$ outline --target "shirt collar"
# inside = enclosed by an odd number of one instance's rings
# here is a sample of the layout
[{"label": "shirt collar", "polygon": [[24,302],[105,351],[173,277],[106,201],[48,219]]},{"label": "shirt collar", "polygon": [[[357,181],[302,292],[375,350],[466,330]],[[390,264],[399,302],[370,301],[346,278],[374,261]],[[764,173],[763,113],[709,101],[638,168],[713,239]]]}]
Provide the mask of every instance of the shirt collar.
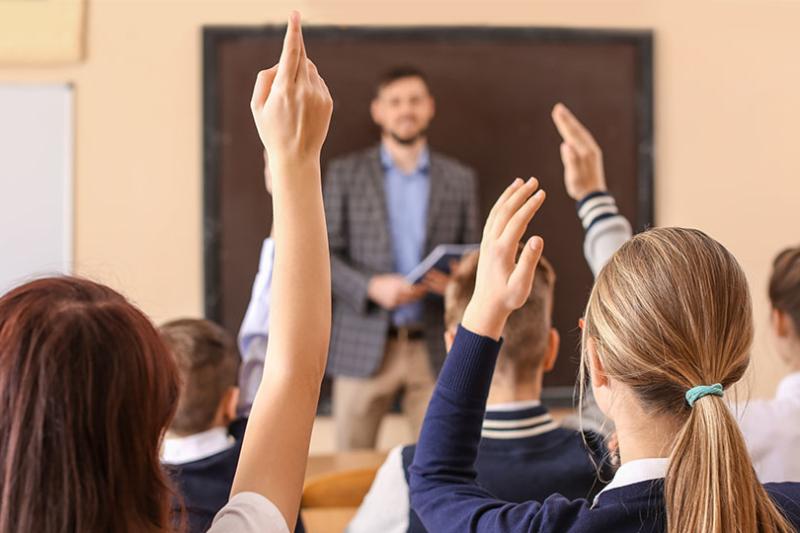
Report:
[{"label": "shirt collar", "polygon": [[502,440],[526,438],[537,436],[551,431],[559,427],[545,408],[539,401],[521,401],[490,405],[486,412],[482,430],[482,439],[498,439]]},{"label": "shirt collar", "polygon": [[224,427],[216,427],[206,431],[184,437],[167,437],[164,441],[162,449],[162,462],[169,464],[183,464],[203,459],[219,453],[233,447],[235,440]]},{"label": "shirt collar", "polygon": [[620,466],[610,483],[598,493],[594,500],[594,505],[596,505],[601,494],[616,489],[642,482],[665,478],[669,464],[669,458],[646,458],[627,462]]},{"label": "shirt collar", "polygon": [[[427,146],[422,150],[418,159],[416,168],[412,174],[428,171],[430,166],[430,152]],[[397,169],[391,155],[383,143],[380,146],[380,159],[384,170],[388,170]]]},{"label": "shirt collar", "polygon": [[528,400],[526,401],[515,401],[502,403],[490,404],[486,407],[487,414],[492,411],[497,412],[505,412],[536,408],[541,406],[541,402],[538,400]]},{"label": "shirt collar", "polygon": [[776,398],[800,401],[800,372],[795,372],[784,377],[779,384],[776,393]]}]

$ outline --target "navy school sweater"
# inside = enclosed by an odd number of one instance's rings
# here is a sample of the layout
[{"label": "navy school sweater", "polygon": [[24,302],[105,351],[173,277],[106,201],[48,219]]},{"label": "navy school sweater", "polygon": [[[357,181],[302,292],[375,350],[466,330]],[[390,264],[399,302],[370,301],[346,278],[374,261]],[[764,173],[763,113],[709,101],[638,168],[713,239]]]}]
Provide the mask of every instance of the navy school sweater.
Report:
[{"label": "navy school sweater", "polygon": [[[478,483],[499,499],[511,502],[523,502],[529,500],[542,500],[557,492],[568,498],[592,498],[602,489],[613,474],[607,460],[608,453],[601,436],[591,432],[582,433],[557,426],[543,405],[520,409],[506,410],[487,410],[485,417],[475,465]],[[408,470],[413,461],[416,445],[403,447],[402,460],[406,481],[409,479]],[[410,509],[408,533],[423,533],[427,531],[415,511]]]},{"label": "navy school sweater", "polygon": [[[602,492],[594,505],[587,499],[571,499],[556,494],[541,501],[512,503],[499,499],[476,482],[475,464],[485,406],[492,375],[501,343],[459,328],[454,344],[442,370],[426,415],[421,435],[410,471],[410,495],[412,506],[428,530],[438,533],[458,532],[595,533],[603,532],[628,533],[664,532],[665,516],[663,494],[663,480],[647,481]],[[766,490],[796,528],[800,527],[800,484],[796,483],[765,484]]]},{"label": "navy school sweater", "polygon": [[[182,499],[188,524],[187,533],[203,533],[208,530],[215,515],[229,500],[231,488],[241,450],[241,445],[247,419],[240,419],[231,424],[229,431],[236,441],[233,447],[208,457],[194,461],[177,465],[165,465]],[[181,507],[180,499],[173,502],[173,510],[177,517]],[[299,516],[295,532],[304,533],[302,521]]]}]

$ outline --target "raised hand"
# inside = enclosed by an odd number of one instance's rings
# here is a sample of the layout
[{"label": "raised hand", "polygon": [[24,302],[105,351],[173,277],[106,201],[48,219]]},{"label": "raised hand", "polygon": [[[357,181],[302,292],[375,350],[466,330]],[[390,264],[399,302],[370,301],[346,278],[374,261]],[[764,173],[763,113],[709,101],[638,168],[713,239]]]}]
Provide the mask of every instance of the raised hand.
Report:
[{"label": "raised hand", "polygon": [[606,191],[602,152],[592,135],[564,104],[558,103],[552,111],[552,118],[556,127],[563,139],[560,149],[562,161],[564,166],[564,182],[569,196],[578,202],[593,191]]},{"label": "raised hand", "polygon": [[[331,284],[329,251],[322,195],[319,156],[330,121],[332,102],[327,88],[305,53],[298,14],[292,13],[288,25],[284,48],[277,66],[259,73],[250,104],[259,134],[269,155],[269,173],[272,177],[275,250],[271,299],[273,306],[282,312],[270,314],[268,347],[263,377],[252,408],[231,493],[255,492],[264,496],[278,508],[288,525],[296,521],[301,498],[308,448],[327,357],[331,323]],[[275,428],[281,428],[280,438],[275,438]]]},{"label": "raised hand", "polygon": [[309,162],[319,163],[320,151],[328,130],[333,104],[328,88],[312,62],[307,58],[298,12],[293,12],[289,20],[282,53],[278,64],[269,69],[259,72],[255,85],[251,102],[251,109],[261,140],[270,156],[270,165],[295,164]]},{"label": "raised hand", "polygon": [[545,195],[544,190],[538,190],[538,181],[531,177],[526,183],[518,178],[502,194],[493,207],[485,224],[480,251],[475,290],[462,320],[464,327],[475,333],[497,339],[501,336],[506,321],[511,312],[521,307],[530,294],[536,267],[543,251],[544,241],[538,236],[531,237],[517,260],[518,245],[529,223],[544,201]]}]

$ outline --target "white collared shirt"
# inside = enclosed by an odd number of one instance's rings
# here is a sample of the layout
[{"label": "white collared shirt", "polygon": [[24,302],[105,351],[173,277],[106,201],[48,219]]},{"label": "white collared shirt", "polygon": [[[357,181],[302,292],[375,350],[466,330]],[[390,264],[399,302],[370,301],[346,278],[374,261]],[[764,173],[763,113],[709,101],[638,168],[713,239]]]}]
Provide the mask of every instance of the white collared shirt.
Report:
[{"label": "white collared shirt", "polygon": [[774,398],[769,400],[754,400],[737,406],[734,413],[737,417],[759,479],[763,483],[773,482],[800,481],[800,415],[800,372],[787,375],[780,383]]},{"label": "white collared shirt", "polygon": [[233,447],[236,439],[229,435],[227,429],[223,427],[216,427],[203,432],[184,437],[168,437],[164,440],[161,457],[163,463],[174,465],[178,465],[200,460],[209,457]]},{"label": "white collared shirt", "polygon": [[669,464],[669,458],[645,458],[626,462],[621,465],[618,469],[610,483],[605,487],[595,496],[594,503],[596,504],[601,493],[642,482],[665,478]]}]

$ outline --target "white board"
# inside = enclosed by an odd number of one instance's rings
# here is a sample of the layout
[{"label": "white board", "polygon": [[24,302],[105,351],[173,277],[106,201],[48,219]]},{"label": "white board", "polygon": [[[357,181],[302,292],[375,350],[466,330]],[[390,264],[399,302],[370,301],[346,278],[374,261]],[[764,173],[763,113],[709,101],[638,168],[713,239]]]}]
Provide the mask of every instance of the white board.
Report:
[{"label": "white board", "polygon": [[44,85],[0,84],[0,294],[21,283],[34,277],[71,272],[73,239],[73,90],[67,85]]}]

